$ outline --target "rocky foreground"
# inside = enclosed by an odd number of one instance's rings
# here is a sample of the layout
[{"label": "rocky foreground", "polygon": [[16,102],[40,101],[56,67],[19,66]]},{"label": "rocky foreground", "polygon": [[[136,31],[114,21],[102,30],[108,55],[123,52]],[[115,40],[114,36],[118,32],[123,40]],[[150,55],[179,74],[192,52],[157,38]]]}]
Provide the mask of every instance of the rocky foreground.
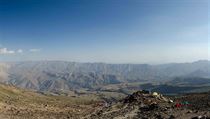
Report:
[{"label": "rocky foreground", "polygon": [[164,96],[155,92],[151,93],[147,91],[138,91],[132,94],[117,102],[111,104],[106,102],[101,99],[96,98],[96,95],[76,96],[75,97],[58,95],[57,96],[49,94],[41,94],[34,91],[30,91],[3,84],[0,84],[0,119],[205,119],[210,118],[210,93],[189,94],[177,97],[173,96]]},{"label": "rocky foreground", "polygon": [[0,119],[80,119],[94,111],[94,109],[97,109],[95,105],[96,102],[91,99],[91,97],[79,97],[61,96],[57,96],[45,94],[41,94],[34,91],[30,91],[18,88],[8,85],[0,84]]},{"label": "rocky foreground", "polygon": [[209,119],[210,117],[210,97],[209,93],[195,94],[188,95],[177,97],[173,97],[169,98],[157,93],[151,93],[147,91],[138,91],[128,96],[124,99],[115,104],[108,106],[107,106],[86,118],[95,119]]}]

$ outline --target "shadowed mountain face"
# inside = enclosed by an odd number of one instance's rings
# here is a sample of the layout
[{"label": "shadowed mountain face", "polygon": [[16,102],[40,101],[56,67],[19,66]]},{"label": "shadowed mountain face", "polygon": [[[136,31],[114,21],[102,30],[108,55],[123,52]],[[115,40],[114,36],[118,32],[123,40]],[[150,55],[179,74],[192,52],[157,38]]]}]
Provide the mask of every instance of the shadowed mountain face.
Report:
[{"label": "shadowed mountain face", "polygon": [[199,61],[191,63],[186,63],[168,64],[158,65],[136,64],[115,64],[93,63],[78,63],[72,62],[50,61],[42,61],[38,62],[29,62],[7,63],[0,63],[0,81],[8,84],[12,84],[20,87],[38,90],[42,91],[65,90],[70,90],[84,88],[92,89],[98,86],[102,86],[110,84],[117,84],[127,82],[139,82],[147,80],[148,81],[157,81],[174,79],[176,77],[191,77],[210,78],[210,61]]}]

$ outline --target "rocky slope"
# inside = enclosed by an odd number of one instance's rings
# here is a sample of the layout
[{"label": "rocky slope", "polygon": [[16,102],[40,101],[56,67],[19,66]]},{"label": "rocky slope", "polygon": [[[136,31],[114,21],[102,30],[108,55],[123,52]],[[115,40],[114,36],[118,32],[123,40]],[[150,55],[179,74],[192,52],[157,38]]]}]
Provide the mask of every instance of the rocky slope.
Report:
[{"label": "rocky slope", "polygon": [[192,119],[200,119],[198,118],[206,119],[210,117],[210,97],[209,99],[210,93],[198,93],[190,94],[175,96],[164,96],[160,94],[155,93],[151,93],[147,91],[138,91],[126,97],[121,99],[117,102],[108,102],[104,100],[97,97],[97,95],[91,95],[69,96],[62,95],[56,96],[49,93],[42,94],[32,91],[21,89],[10,85],[0,84],[0,118],[9,119],[28,119],[26,118],[35,119],[98,119]]},{"label": "rocky slope", "polygon": [[41,94],[33,91],[25,90],[8,85],[2,84],[0,84],[0,118],[3,119],[56,119],[80,119],[86,115],[87,115],[95,110],[95,103],[97,102],[94,98],[88,97],[77,97],[59,96],[55,96],[48,94]]},{"label": "rocky slope", "polygon": [[109,105],[111,106],[106,106],[100,110],[86,118],[91,119],[205,119],[210,118],[210,111],[209,113],[210,107],[210,93],[205,93],[181,96],[175,98],[173,97],[165,97],[160,94],[152,94],[146,91],[138,91],[128,96],[124,99],[115,104]]}]

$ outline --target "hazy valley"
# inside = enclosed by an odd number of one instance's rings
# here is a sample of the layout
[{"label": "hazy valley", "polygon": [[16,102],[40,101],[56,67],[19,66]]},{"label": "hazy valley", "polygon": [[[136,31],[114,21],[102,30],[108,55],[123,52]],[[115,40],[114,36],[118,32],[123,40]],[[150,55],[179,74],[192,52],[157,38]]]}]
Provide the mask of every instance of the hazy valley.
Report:
[{"label": "hazy valley", "polygon": [[[116,64],[94,63],[77,63],[73,62],[53,61],[46,61],[24,62],[19,62],[1,63],[0,65],[1,83],[11,84],[18,87],[40,91],[59,92],[67,92],[71,91],[75,92],[84,91],[120,91],[126,93],[132,93],[129,91],[136,90],[145,89],[154,90],[156,89],[160,91],[166,87],[166,88],[170,87],[169,93],[177,93],[172,89],[180,86],[178,93],[183,91],[195,91],[204,90],[210,86],[210,72],[210,62],[205,60],[191,63],[177,63],[157,65],[139,64]],[[162,93],[168,93],[167,91]]]}]

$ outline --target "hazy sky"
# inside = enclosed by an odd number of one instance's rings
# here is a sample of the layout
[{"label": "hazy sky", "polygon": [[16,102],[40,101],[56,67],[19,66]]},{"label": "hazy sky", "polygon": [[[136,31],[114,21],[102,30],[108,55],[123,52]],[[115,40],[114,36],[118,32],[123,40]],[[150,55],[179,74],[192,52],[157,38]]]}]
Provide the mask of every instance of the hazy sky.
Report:
[{"label": "hazy sky", "polygon": [[210,45],[208,35],[209,33],[208,0],[0,0],[0,61],[43,60],[62,60],[82,62],[96,62],[119,63],[155,63],[178,62],[188,62],[203,59],[209,59]]}]

